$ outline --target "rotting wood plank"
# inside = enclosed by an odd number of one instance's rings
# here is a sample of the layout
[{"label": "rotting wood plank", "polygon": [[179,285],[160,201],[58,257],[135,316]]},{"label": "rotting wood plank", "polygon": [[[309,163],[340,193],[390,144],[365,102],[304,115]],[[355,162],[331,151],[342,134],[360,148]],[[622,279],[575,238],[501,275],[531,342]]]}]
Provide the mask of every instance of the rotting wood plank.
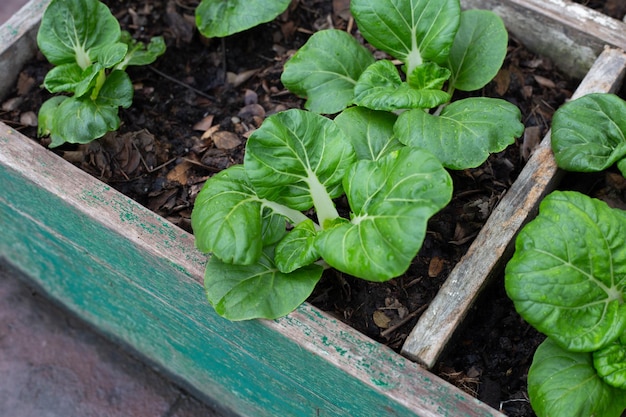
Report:
[{"label": "rotting wood plank", "polygon": [[564,71],[579,79],[583,77],[606,45],[626,50],[626,23],[609,17],[599,12],[568,0],[460,0],[465,9],[475,8],[492,10],[502,17],[508,30],[529,49],[548,57]]},{"label": "rotting wood plank", "polygon": [[[435,298],[423,314],[403,345],[402,354],[409,358],[418,362],[429,368],[433,367],[457,328],[462,322],[481,290],[492,277],[501,272],[513,249],[514,239],[521,227],[534,215],[542,198],[556,187],[563,173],[557,169],[550,146],[550,131],[539,145],[517,179],[498,204],[465,255],[453,269]],[[595,92],[613,92],[621,86],[626,69],[626,55],[622,50],[606,48],[578,87],[572,98]]]}]

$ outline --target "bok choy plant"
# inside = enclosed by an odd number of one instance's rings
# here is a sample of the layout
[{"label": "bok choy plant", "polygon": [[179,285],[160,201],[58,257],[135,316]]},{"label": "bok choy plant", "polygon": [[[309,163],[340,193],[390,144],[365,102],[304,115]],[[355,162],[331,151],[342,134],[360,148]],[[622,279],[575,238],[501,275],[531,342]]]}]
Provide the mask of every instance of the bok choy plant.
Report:
[{"label": "bok choy plant", "polygon": [[[451,178],[437,158],[425,150],[402,146],[393,139],[387,113],[373,113],[356,108],[334,120],[306,111],[293,109],[270,116],[248,139],[243,165],[235,165],[208,179],[196,200],[192,215],[192,225],[198,249],[212,254],[205,271],[205,287],[209,300],[219,314],[232,320],[279,317],[292,311],[309,296],[325,268],[330,266],[348,274],[373,281],[386,281],[405,272],[420,248],[425,235],[427,220],[450,201],[452,189]],[[349,217],[341,217],[333,200],[346,196],[350,209]],[[361,121],[361,131],[348,136],[339,126]],[[385,130],[377,122],[372,130],[366,125],[379,119],[388,120]],[[307,217],[313,208],[315,214]]]},{"label": "bok choy plant", "polygon": [[619,417],[626,408],[626,215],[622,210],[611,208],[605,203],[576,192],[553,192],[541,203],[539,216],[524,227],[517,238],[515,254],[506,267],[505,288],[519,314],[530,324],[549,337],[537,349],[528,374],[528,390],[532,408],[541,417],[597,416]]},{"label": "bok choy plant", "polygon": [[[528,389],[532,407],[540,417],[596,416],[619,417],[626,408],[626,211],[609,207],[606,203],[575,192],[554,192],[543,201],[537,218],[524,227],[517,239],[515,254],[506,267],[505,283],[507,292],[521,316],[529,323],[549,337],[537,350],[528,375]],[[554,114],[551,131],[551,144],[558,167],[569,171],[598,172],[615,165],[626,175],[626,102],[614,94],[595,93],[581,97],[563,105]]]},{"label": "bok choy plant", "polygon": [[519,108],[504,100],[489,98],[468,98],[451,102],[454,91],[473,91],[481,88],[494,78],[501,66],[507,51],[508,35],[503,23],[495,13],[483,10],[470,10],[461,12],[459,0],[432,1],[428,0],[351,0],[351,11],[362,35],[373,46],[402,62],[401,73],[390,59],[375,60],[371,52],[345,31],[331,30],[318,31],[286,64],[281,79],[284,85],[295,94],[306,97],[305,108],[318,113],[333,114],[353,105],[380,111],[401,113],[394,126],[394,134],[402,144],[427,149],[440,159],[445,166],[452,169],[464,169],[481,165],[491,153],[501,151],[522,134]]},{"label": "bok choy plant", "polygon": [[45,76],[44,87],[53,93],[69,93],[73,96],[57,95],[45,102],[39,112],[39,136],[51,135],[51,148],[66,143],[87,143],[102,136],[108,131],[116,130],[120,123],[118,112],[119,107],[128,107],[132,104],[133,86],[125,70],[129,65],[146,65],[151,63],[166,50],[163,37],[153,37],[148,45],[135,41],[127,32],[121,31],[119,24],[106,5],[96,0],[52,0],[43,15],[37,38],[38,47],[46,58],[56,66]]},{"label": "bok choy plant", "polygon": [[[490,153],[505,149],[523,130],[519,108],[501,99],[473,98],[449,103],[454,91],[480,89],[496,75],[506,54],[507,33],[501,20],[492,12],[476,11],[461,12],[458,0],[351,0],[351,10],[363,35],[371,45],[402,61],[402,75],[391,60],[375,60],[371,52],[349,34],[335,29],[317,32],[286,64],[281,82],[294,93],[307,97],[306,111],[293,109],[270,116],[248,139],[244,163],[229,168],[208,179],[196,199],[191,219],[198,249],[211,254],[205,273],[205,287],[208,299],[219,314],[232,320],[278,317],[290,313],[310,295],[325,269],[331,267],[346,274],[373,281],[385,281],[405,273],[423,243],[428,219],[451,201],[452,180],[445,168],[460,169],[481,165]],[[337,114],[332,119],[321,114]]]}]

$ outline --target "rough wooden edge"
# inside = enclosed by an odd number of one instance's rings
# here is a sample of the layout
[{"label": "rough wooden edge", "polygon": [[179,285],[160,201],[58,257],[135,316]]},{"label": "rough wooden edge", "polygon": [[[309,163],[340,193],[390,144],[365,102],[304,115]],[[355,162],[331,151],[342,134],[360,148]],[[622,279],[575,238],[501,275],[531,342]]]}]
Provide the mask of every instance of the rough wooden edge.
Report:
[{"label": "rough wooden edge", "polygon": [[[536,52],[549,57],[563,70],[576,78],[581,79],[591,66],[606,44],[626,51],[626,24],[596,11],[568,0],[460,0],[465,8],[491,9],[502,17],[509,31],[527,47]],[[557,48],[554,43],[555,39],[560,44]]]},{"label": "rough wooden edge", "polygon": [[0,100],[6,97],[10,90],[14,85],[20,70],[27,61],[32,58],[34,52],[36,47],[36,31],[39,25],[40,18],[50,0],[31,0],[15,14],[10,19],[0,26]]},{"label": "rough wooden edge", "polygon": [[[554,188],[560,179],[562,173],[557,169],[550,147],[549,132],[534,153],[513,185],[499,203],[466,254],[453,270],[429,307],[423,314],[403,345],[402,354],[430,368],[434,365],[458,326],[463,320],[478,294],[490,278],[501,271],[512,249],[515,237],[520,229],[535,213],[541,199]],[[620,87],[626,70],[626,55],[622,50],[606,48],[597,60],[574,94],[573,98],[594,92],[612,92]]]}]

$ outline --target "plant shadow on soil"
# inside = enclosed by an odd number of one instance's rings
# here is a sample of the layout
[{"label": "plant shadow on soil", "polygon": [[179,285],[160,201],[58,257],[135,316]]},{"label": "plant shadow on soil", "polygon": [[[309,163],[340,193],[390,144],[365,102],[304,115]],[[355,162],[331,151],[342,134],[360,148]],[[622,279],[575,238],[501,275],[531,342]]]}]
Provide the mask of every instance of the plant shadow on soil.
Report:
[{"label": "plant shadow on soil", "polygon": [[[122,125],[119,131],[89,145],[63,146],[54,152],[191,233],[190,218],[193,202],[205,180],[214,173],[242,161],[246,137],[270,114],[289,108],[302,108],[303,100],[287,92],[279,81],[283,64],[314,31],[330,27],[346,29],[362,40],[346,13],[347,1],[300,0],[274,21],[222,40],[201,38],[194,29],[193,12],[197,3],[190,0],[107,0],[107,5],[133,37],[147,42],[151,36],[164,35],[169,50],[150,67],[128,69],[136,91],[132,107],[121,112]],[[451,204],[430,220],[424,245],[407,273],[386,283],[372,283],[328,271],[308,301],[397,351],[457,261],[461,258],[497,203],[516,178],[532,150],[547,132],[554,110],[570,97],[578,82],[559,72],[549,59],[532,54],[515,39],[510,39],[507,58],[496,79],[476,94],[506,99],[520,107],[527,132],[513,145],[477,168],[452,172],[455,190]],[[480,298],[467,325],[435,369],[439,375],[511,416],[533,416],[525,396],[526,373],[534,351],[543,338],[519,319],[498,278]],[[37,137],[33,117],[49,94],[38,88],[50,67],[40,55],[24,68],[14,94],[3,104],[2,119],[29,137]]]}]

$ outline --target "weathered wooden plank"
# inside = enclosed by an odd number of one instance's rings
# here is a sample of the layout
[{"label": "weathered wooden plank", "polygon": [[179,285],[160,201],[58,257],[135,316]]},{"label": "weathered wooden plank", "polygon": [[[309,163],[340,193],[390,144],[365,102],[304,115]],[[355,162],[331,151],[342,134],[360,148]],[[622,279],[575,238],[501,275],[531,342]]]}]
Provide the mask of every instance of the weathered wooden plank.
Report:
[{"label": "weathered wooden plank", "polygon": [[33,55],[36,48],[36,31],[39,25],[40,18],[50,0],[30,0],[25,6],[16,13],[6,22],[0,26],[0,101],[6,96],[14,86],[19,72],[23,66]]},{"label": "weathered wooden plank", "polygon": [[568,0],[460,0],[464,8],[491,9],[502,17],[510,33],[523,42],[525,46],[536,52],[549,57],[562,69],[578,79],[582,78],[606,45],[626,50],[626,24],[582,5]]},{"label": "weathered wooden plank", "polygon": [[[404,355],[423,364],[429,368],[434,365],[455,331],[466,315],[477,296],[490,278],[501,271],[513,248],[514,238],[520,229],[535,213],[539,203],[544,196],[555,188],[563,173],[557,169],[550,147],[549,132],[534,153],[515,182],[499,203],[461,261],[455,266],[436,297],[422,316],[408,337],[402,349]],[[618,49],[605,49],[576,91],[573,98],[594,92],[612,92],[621,86],[626,69],[626,54]]]}]

